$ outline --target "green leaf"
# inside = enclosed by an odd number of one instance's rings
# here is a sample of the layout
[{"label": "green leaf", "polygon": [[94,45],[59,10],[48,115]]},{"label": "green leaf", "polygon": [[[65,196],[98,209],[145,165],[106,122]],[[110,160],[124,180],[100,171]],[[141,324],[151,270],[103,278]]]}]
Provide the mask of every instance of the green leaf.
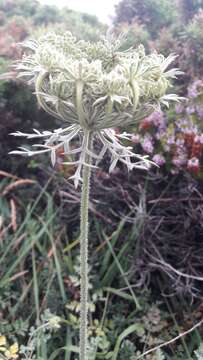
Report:
[{"label": "green leaf", "polygon": [[[113,354],[112,360],[117,360],[117,359],[119,352],[120,347],[123,340],[132,333],[139,331],[140,328],[140,324],[133,324],[124,330],[119,336],[116,343]],[[163,359],[158,359],[161,360]]]}]

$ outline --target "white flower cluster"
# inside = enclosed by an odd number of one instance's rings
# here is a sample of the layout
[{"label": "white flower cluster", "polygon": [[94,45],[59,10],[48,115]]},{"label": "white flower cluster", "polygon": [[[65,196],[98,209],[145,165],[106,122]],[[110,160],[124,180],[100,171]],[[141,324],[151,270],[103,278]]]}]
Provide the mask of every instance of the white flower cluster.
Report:
[{"label": "white flower cluster", "polygon": [[[19,76],[27,79],[35,88],[35,93],[41,107],[49,114],[63,122],[62,128],[58,129],[53,132],[45,131],[41,133],[35,130],[33,134],[13,133],[17,136],[25,136],[29,138],[42,138],[45,142],[41,145],[32,145],[37,148],[34,152],[24,148],[11,153],[32,155],[43,152],[50,152],[53,165],[56,161],[56,148],[63,148],[66,155],[77,154],[75,163],[77,166],[75,175],[73,176],[76,188],[81,178],[81,170],[87,158],[91,157],[92,161],[88,166],[96,166],[108,150],[111,155],[111,172],[116,165],[118,160],[126,164],[129,170],[135,167],[147,168],[150,163],[146,157],[142,157],[133,153],[130,148],[121,144],[120,139],[130,139],[128,134],[118,134],[112,129],[120,127],[126,127],[134,124],[150,114],[162,104],[168,105],[168,101],[173,100],[177,101],[178,97],[173,94],[166,95],[166,92],[171,85],[170,80],[180,73],[177,69],[166,70],[175,57],[174,55],[167,57],[157,54],[146,55],[142,45],[137,49],[130,49],[124,52],[119,51],[120,39],[114,39],[110,36],[96,43],[78,41],[68,32],[63,35],[58,35],[51,33],[41,37],[37,41],[29,40],[23,44],[29,51],[16,66]],[[94,140],[99,140],[102,145],[102,151],[97,155],[94,150]],[[80,145],[76,149],[74,145],[76,137]],[[132,161],[133,157],[139,161]]]}]

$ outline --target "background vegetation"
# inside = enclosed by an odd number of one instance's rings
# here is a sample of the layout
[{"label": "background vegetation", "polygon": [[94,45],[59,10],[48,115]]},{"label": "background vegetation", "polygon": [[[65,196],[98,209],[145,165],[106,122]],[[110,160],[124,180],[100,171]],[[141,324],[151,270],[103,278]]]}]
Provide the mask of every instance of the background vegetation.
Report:
[{"label": "background vegetation", "polygon": [[[101,169],[95,171],[92,181],[90,240],[90,262],[91,277],[90,300],[90,359],[135,360],[141,353],[190,329],[201,321],[203,312],[202,292],[203,268],[203,125],[203,0],[122,0],[116,7],[113,31],[126,33],[124,48],[137,46],[143,42],[148,52],[157,51],[167,55],[172,52],[177,53],[176,64],[185,73],[176,81],[174,91],[185,98],[181,105],[153,114],[134,127],[133,145],[135,150],[149,155],[160,167],[151,170],[148,174],[136,171],[129,174],[120,166],[109,176],[104,161]],[[23,55],[18,43],[31,36],[35,36],[49,30],[62,31],[71,31],[79,38],[94,41],[108,29],[97,18],[88,14],[79,13],[67,8],[60,10],[56,7],[40,5],[36,0],[0,0],[0,71],[3,75],[0,84],[0,178],[0,359],[77,360],[79,296],[78,257],[78,235],[79,194],[67,179],[73,170],[62,165],[63,155],[59,153],[56,168],[52,169],[46,156],[30,160],[7,155],[20,144],[17,139],[9,136],[10,132],[19,130],[28,131],[32,128],[54,127],[54,120],[39,109],[31,90],[17,78],[10,64]],[[203,328],[200,326],[176,341],[142,358],[149,360],[203,360]]]}]

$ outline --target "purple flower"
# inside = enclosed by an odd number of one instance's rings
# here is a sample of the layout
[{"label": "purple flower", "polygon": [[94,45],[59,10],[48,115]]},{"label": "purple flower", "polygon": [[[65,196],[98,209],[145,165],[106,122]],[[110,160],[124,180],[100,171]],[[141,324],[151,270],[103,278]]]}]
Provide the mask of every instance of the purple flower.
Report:
[{"label": "purple flower", "polygon": [[188,119],[184,118],[180,118],[182,119],[177,119],[175,122],[176,126],[181,129],[187,126],[188,126]]},{"label": "purple flower", "polygon": [[198,93],[197,94],[197,89],[193,87],[192,87],[188,89],[188,96],[192,98],[195,98],[196,97]]},{"label": "purple flower", "polygon": [[179,114],[183,113],[184,109],[184,106],[182,104],[178,104],[175,106],[175,110],[177,114]]},{"label": "purple flower", "polygon": [[184,145],[180,145],[182,146],[177,146],[176,150],[176,154],[179,158],[179,155],[182,160],[185,156],[184,154],[186,154],[187,150]]},{"label": "purple flower", "polygon": [[200,79],[199,79],[195,81],[188,87],[188,95],[190,98],[194,98],[198,96],[201,90],[202,87],[203,89],[203,81]]},{"label": "purple flower", "polygon": [[147,153],[151,154],[153,152],[154,148],[151,135],[147,134],[149,135],[145,135],[145,137],[144,137],[141,145],[142,145],[143,150]]},{"label": "purple flower", "polygon": [[181,139],[180,138],[176,139],[176,145],[179,147],[183,147],[184,143],[185,143],[184,140],[185,139]]},{"label": "purple flower", "polygon": [[152,161],[154,161],[157,165],[161,166],[165,164],[166,161],[163,155],[159,154],[155,154],[152,159]]},{"label": "purple flower", "polygon": [[156,132],[155,135],[154,135],[157,140],[160,140],[165,137],[166,131],[165,129],[158,129],[160,130]]},{"label": "purple flower", "polygon": [[199,116],[199,117],[203,117],[203,104],[199,104],[197,105],[196,106],[196,110]]},{"label": "purple flower", "polygon": [[167,144],[170,145],[174,145],[175,143],[175,139],[174,135],[170,135],[167,139]]},{"label": "purple flower", "polygon": [[187,156],[184,154],[179,154],[175,156],[174,156],[172,160],[173,165],[174,165],[179,168],[183,166],[187,163]]},{"label": "purple flower", "polygon": [[195,106],[193,105],[191,105],[186,108],[186,113],[189,115],[195,113]]},{"label": "purple flower", "polygon": [[161,111],[156,111],[154,112],[146,118],[149,124],[153,124],[154,126],[159,128],[165,126],[166,121],[164,115],[165,114]]}]

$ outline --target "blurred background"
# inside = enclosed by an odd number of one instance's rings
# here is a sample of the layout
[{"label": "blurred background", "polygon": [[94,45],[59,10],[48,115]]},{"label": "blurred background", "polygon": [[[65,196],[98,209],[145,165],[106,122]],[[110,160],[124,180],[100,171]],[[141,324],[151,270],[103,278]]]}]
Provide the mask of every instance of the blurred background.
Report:
[{"label": "blurred background", "polygon": [[[148,155],[159,167],[153,167],[148,173],[134,170],[130,174],[120,165],[110,176],[107,171],[108,156],[103,162],[101,168],[95,171],[92,178],[89,260],[91,273],[90,296],[90,359],[133,360],[144,351],[188,330],[202,319],[203,313],[203,108],[203,0],[105,0],[101,2],[76,0],[0,0],[0,154],[0,356],[4,359],[49,360],[76,360],[78,351],[79,269],[78,255],[79,251],[78,229],[80,195],[68,178],[74,169],[63,165],[63,154],[58,153],[56,168],[52,168],[47,157],[25,158],[7,154],[21,145],[23,140],[8,135],[15,131],[31,132],[31,129],[53,129],[56,121],[39,108],[32,90],[16,76],[11,64],[22,57],[21,42],[30,37],[36,38],[49,31],[60,33],[71,31],[77,38],[95,42],[110,28],[117,34],[125,33],[123,50],[143,44],[147,53],[156,51],[168,56],[171,52],[177,55],[174,66],[178,67],[184,72],[174,83],[173,92],[186,98],[180,104],[154,113],[133,128],[132,146],[136,152]],[[186,336],[142,358],[149,360],[203,360],[203,329],[200,325]],[[59,316],[64,320],[57,328],[55,315]]]}]

